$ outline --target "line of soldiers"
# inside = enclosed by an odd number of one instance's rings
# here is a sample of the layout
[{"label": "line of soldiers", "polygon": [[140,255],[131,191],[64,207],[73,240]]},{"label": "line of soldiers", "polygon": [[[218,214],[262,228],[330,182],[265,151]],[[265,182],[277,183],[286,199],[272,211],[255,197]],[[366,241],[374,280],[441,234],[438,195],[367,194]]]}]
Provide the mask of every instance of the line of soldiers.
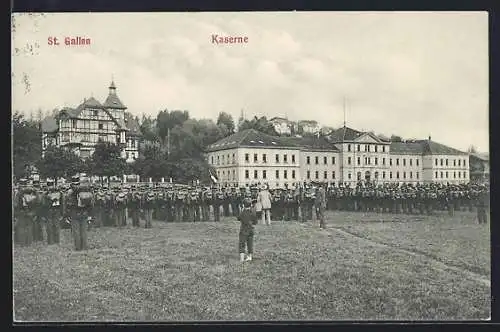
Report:
[{"label": "line of soldiers", "polygon": [[[258,186],[239,188],[194,187],[170,185],[166,187],[145,185],[126,184],[112,188],[93,185],[88,180],[82,182],[75,176],[69,186],[56,186],[50,180],[45,188],[41,188],[38,182],[28,185],[26,180],[21,180],[15,194],[14,204],[15,222],[15,241],[27,245],[35,241],[43,241],[43,228],[46,228],[47,244],[59,243],[60,226],[71,225],[75,246],[78,250],[87,248],[86,233],[89,227],[111,226],[124,227],[130,217],[133,226],[139,227],[143,219],[145,228],[151,228],[153,220],[172,222],[220,221],[221,215],[225,217],[238,217],[244,198],[250,198],[255,204],[259,190]],[[337,210],[388,213],[431,214],[439,210],[448,210],[450,215],[454,215],[455,211],[477,209],[479,223],[486,223],[489,210],[489,186],[471,184],[457,185],[427,184],[392,184],[376,185],[368,183],[360,183],[353,187],[341,184],[337,186],[314,183],[271,190],[272,198],[271,219],[276,220],[299,220],[304,222],[312,219],[317,206],[316,195],[319,185],[326,188],[327,210]],[[88,204],[83,204],[78,195],[81,191],[90,193],[91,198]]]}]

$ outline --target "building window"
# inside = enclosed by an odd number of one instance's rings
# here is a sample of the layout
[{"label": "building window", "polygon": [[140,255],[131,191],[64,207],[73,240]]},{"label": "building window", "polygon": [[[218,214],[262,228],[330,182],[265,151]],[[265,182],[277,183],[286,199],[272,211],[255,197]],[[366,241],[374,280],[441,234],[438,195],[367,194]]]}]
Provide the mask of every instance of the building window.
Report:
[{"label": "building window", "polygon": [[464,168],[466,165],[466,160],[464,158],[463,163]]},{"label": "building window", "polygon": [[72,120],[72,128],[77,128],[77,120]]},{"label": "building window", "polygon": [[351,157],[348,157],[348,165],[351,165]]},{"label": "building window", "polygon": [[390,179],[394,178],[393,177],[392,170],[389,174]]},{"label": "building window", "polygon": [[319,164],[319,157],[317,156],[315,156],[315,163],[316,165]]},{"label": "building window", "polygon": [[284,169],[283,174],[284,179],[287,179],[287,170],[285,170]]},{"label": "building window", "polygon": [[412,166],[412,159],[409,159],[409,165]]},{"label": "building window", "polygon": [[217,156],[217,165],[220,165],[220,156]]},{"label": "building window", "polygon": [[397,171],[396,174],[396,178],[399,179],[399,171]]},{"label": "building window", "polygon": [[332,157],[332,165],[335,165],[335,157]]},{"label": "building window", "polygon": [[258,171],[256,170],[254,170],[254,179],[257,179],[258,177]]},{"label": "building window", "polygon": [[445,165],[448,166],[448,159],[445,160]]},{"label": "building window", "polygon": [[249,153],[245,154],[245,162],[249,162],[249,154],[247,154]]},{"label": "building window", "polygon": [[406,172],[403,172],[403,178],[406,179]]},{"label": "building window", "polygon": [[420,160],[416,159],[416,166],[419,166],[419,161]]},{"label": "building window", "polygon": [[435,166],[438,166],[438,160],[436,157],[435,162]]},{"label": "building window", "polygon": [[403,158],[403,166],[406,166],[406,160],[407,159]]},{"label": "building window", "polygon": [[390,166],[392,166],[392,158],[390,158]]},{"label": "building window", "polygon": [[245,178],[248,179],[249,179],[249,170],[245,170]]},{"label": "building window", "polygon": [[438,177],[438,172],[436,170],[435,175],[436,180]]},{"label": "building window", "polygon": [[443,166],[443,160],[441,157],[440,162],[440,166]]},{"label": "building window", "polygon": [[382,163],[385,167],[386,161],[386,160],[384,157],[382,160]]},{"label": "building window", "polygon": [[308,169],[307,174],[307,179],[310,179],[310,172]]},{"label": "building window", "polygon": [[454,159],[453,162],[453,166],[456,166],[456,159]]},{"label": "building window", "polygon": [[98,125],[98,129],[101,130],[105,129],[104,128],[104,127],[103,123],[99,123]]},{"label": "building window", "polygon": [[396,161],[396,166],[399,166],[399,158],[397,158]]},{"label": "building window", "polygon": [[256,154],[254,154],[254,163],[257,163],[258,161],[258,155]]},{"label": "building window", "polygon": [[360,181],[361,179],[361,172],[357,172],[357,180]]},{"label": "building window", "polygon": [[306,162],[309,166],[310,162],[310,156],[307,156],[306,158]]},{"label": "building window", "polygon": [[232,163],[235,164],[235,155],[233,152],[232,157]]},{"label": "building window", "polygon": [[458,172],[458,178],[461,178],[461,172]]},{"label": "building window", "polygon": [[292,155],[291,158],[292,163],[295,163],[295,155]]},{"label": "building window", "polygon": [[275,173],[275,178],[278,179],[279,179],[279,170],[276,170]]},{"label": "building window", "polygon": [[453,172],[453,178],[456,179],[456,172]]},{"label": "building window", "polygon": [[327,158],[325,155],[323,159],[324,159],[324,163],[326,166],[327,162]]},{"label": "building window", "polygon": [[324,171],[324,179],[327,179],[327,171]]},{"label": "building window", "polygon": [[295,179],[295,170],[292,170],[292,179]]},{"label": "building window", "polygon": [[357,147],[357,151],[360,152],[360,146],[358,143]]},{"label": "building window", "polygon": [[375,163],[375,165],[378,165],[378,159],[376,156],[374,161]]},{"label": "building window", "polygon": [[385,146],[382,146],[382,152],[385,152]]},{"label": "building window", "polygon": [[461,160],[459,158],[458,162],[458,166],[461,166]]},{"label": "building window", "polygon": [[224,155],[222,155],[222,163],[220,164],[224,165]]},{"label": "building window", "polygon": [[378,179],[379,175],[379,173],[377,172],[375,172],[375,179]]},{"label": "building window", "polygon": [[92,110],[92,115],[94,116],[98,116],[98,110]]},{"label": "building window", "polygon": [[443,172],[441,170],[440,174],[440,178],[443,178]]},{"label": "building window", "polygon": [[384,170],[382,173],[382,178],[385,179],[386,177],[386,173]]},{"label": "building window", "polygon": [[350,180],[352,176],[351,177],[351,173],[348,173],[348,179]]},{"label": "building window", "polygon": [[267,163],[267,156],[268,155],[264,154],[263,153],[262,158],[263,163]]},{"label": "building window", "polygon": [[410,173],[410,179],[414,178],[413,177],[413,173],[411,171]]},{"label": "building window", "polygon": [[262,174],[263,179],[266,179],[267,177],[267,172],[268,171],[264,170],[263,169]]},{"label": "building window", "polygon": [[[357,156],[357,165],[358,165],[362,164],[359,162],[361,161],[359,156],[358,158]],[[366,159],[366,158],[365,157],[365,159]]]},{"label": "building window", "polygon": [[277,154],[276,153],[275,158],[276,163],[279,163],[279,154]]},{"label": "building window", "polygon": [[365,152],[369,152],[369,145],[365,145],[365,150],[364,148]]},{"label": "building window", "polygon": [[419,179],[419,172],[416,172],[416,178]]},{"label": "building window", "polygon": [[232,176],[233,180],[236,180],[235,174],[235,170],[232,170]]},{"label": "building window", "polygon": [[332,171],[332,179],[335,179],[335,171]]},{"label": "building window", "polygon": [[348,144],[348,152],[351,152],[351,144]]},{"label": "building window", "polygon": [[319,172],[317,171],[315,171],[315,179],[319,179]]},{"label": "building window", "polygon": [[283,162],[286,163],[287,163],[287,157],[286,153],[283,157]]},{"label": "building window", "polygon": [[447,170],[445,174],[446,178],[448,178],[448,172]]},{"label": "building window", "polygon": [[466,172],[463,172],[463,178],[466,179]]}]

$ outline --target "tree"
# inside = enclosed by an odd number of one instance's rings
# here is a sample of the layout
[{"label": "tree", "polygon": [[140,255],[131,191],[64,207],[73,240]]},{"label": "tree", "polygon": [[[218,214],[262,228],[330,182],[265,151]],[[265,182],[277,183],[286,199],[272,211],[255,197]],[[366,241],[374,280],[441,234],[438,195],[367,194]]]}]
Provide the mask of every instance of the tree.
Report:
[{"label": "tree", "polygon": [[34,121],[26,120],[23,114],[16,110],[13,115],[12,121],[13,157],[13,171],[15,178],[20,178],[26,176],[26,165],[33,165],[40,159],[42,150],[42,138],[39,124]]},{"label": "tree", "polygon": [[101,141],[96,144],[94,152],[89,162],[91,166],[92,170],[92,174],[102,177],[106,177],[117,176],[122,176],[127,168],[126,162],[121,156],[121,149],[118,145],[107,142],[103,142]]},{"label": "tree", "polygon": [[254,129],[261,132],[274,136],[278,136],[278,134],[274,128],[273,124],[269,122],[265,116],[260,117],[254,116],[255,117],[251,120],[245,120],[243,121],[238,129],[239,131],[247,129]]},{"label": "tree", "polygon": [[41,158],[37,163],[37,167],[42,177],[54,178],[56,182],[58,178],[66,178],[82,171],[83,167],[83,161],[75,154],[71,151],[61,147],[49,146],[45,152],[44,158]]},{"label": "tree", "polygon": [[402,137],[395,135],[391,135],[390,140],[392,142],[402,142]]},{"label": "tree", "polygon": [[477,149],[474,145],[470,145],[468,149],[468,152],[471,153],[478,153]]},{"label": "tree", "polygon": [[216,121],[217,126],[221,126],[224,125],[230,134],[233,134],[235,131],[235,125],[233,119],[231,115],[225,112],[220,112],[218,116],[217,123]]}]

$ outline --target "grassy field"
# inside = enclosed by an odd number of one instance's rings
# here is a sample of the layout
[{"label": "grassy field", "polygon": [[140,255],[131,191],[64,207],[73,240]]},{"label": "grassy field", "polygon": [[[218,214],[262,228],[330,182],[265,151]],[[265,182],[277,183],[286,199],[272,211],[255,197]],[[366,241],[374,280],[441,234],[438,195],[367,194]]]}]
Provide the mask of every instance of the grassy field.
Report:
[{"label": "grassy field", "polygon": [[230,219],[217,223],[155,223],[152,229],[126,229],[103,228],[91,231],[89,236],[90,250],[83,252],[73,252],[69,230],[63,232],[60,246],[35,245],[28,248],[14,247],[14,312],[17,321],[138,321],[223,320],[416,320],[487,319],[490,315],[490,289],[487,283],[490,277],[489,226],[476,224],[471,213],[461,213],[453,218],[443,215],[435,217],[403,216],[336,212],[328,214],[329,226],[327,230],[318,230],[317,223],[277,222],[270,226],[258,225],[256,229],[256,250],[253,262],[239,263],[237,249],[238,222]]}]

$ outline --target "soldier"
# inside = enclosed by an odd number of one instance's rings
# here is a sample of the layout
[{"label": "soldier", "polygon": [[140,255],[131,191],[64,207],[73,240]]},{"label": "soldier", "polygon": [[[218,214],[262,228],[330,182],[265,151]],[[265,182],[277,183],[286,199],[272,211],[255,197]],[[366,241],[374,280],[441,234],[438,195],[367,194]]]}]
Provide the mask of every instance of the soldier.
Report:
[{"label": "soldier", "polygon": [[153,190],[149,189],[146,193],[144,199],[144,203],[143,208],[144,206],[145,220],[145,228],[151,228],[152,226],[153,212],[154,207],[155,209],[156,201],[156,194]]},{"label": "soldier", "polygon": [[241,193],[236,191],[236,189],[237,188],[233,187],[231,193],[231,207],[233,215],[234,216],[238,216],[240,211],[240,206],[242,203],[241,197]]},{"label": "soldier", "polygon": [[320,221],[320,228],[325,229],[326,229],[326,227],[325,216],[324,216],[326,208],[326,193],[324,187],[320,185],[317,190],[316,193],[315,202],[316,214],[318,218]]},{"label": "soldier", "polygon": [[212,192],[210,188],[204,188],[206,189],[202,191],[201,198],[201,206],[202,220],[205,221],[209,221],[210,219],[210,207],[212,203]]},{"label": "soldier", "polygon": [[224,195],[222,203],[223,209],[223,213],[224,217],[229,217],[230,215],[230,198],[229,194],[223,186],[222,191]]},{"label": "soldier", "polygon": [[294,192],[291,188],[287,190],[284,203],[285,205],[285,219],[286,221],[290,221],[295,218],[294,217],[294,202],[295,204],[294,196]]},{"label": "soldier", "polygon": [[99,188],[95,194],[95,202],[94,209],[95,223],[96,227],[98,227],[106,225],[107,221],[107,215],[108,211],[107,206],[106,193],[101,189],[103,188]]},{"label": "soldier", "polygon": [[127,195],[124,191],[120,191],[115,197],[115,225],[119,227],[126,226],[126,208],[128,203],[127,199]]},{"label": "soldier", "polygon": [[477,215],[478,223],[481,224],[485,224],[488,222],[489,202],[489,192],[488,188],[485,186],[479,190],[478,197],[476,204],[477,210]]},{"label": "soldier", "polygon": [[190,193],[189,200],[190,217],[189,220],[195,222],[200,221],[200,205],[199,194],[197,190],[196,189],[192,189]]},{"label": "soldier", "polygon": [[63,209],[65,215],[70,217],[71,221],[71,227],[75,248],[78,251],[88,249],[87,240],[87,234],[88,222],[91,217],[94,204],[94,198],[91,190],[90,185],[86,179],[82,179],[82,183],[80,183],[79,176],[74,176],[72,179],[71,187],[66,200],[63,200],[64,204]]},{"label": "soldier", "polygon": [[[257,217],[255,213],[251,208],[252,202],[250,198],[245,198],[243,201],[244,206],[243,210],[237,219],[241,222],[240,230],[239,235],[239,246],[240,262],[247,261],[251,261],[253,253],[253,245],[254,227],[258,221]],[[245,249],[247,249],[247,254],[245,258]]]},{"label": "soldier", "polygon": [[36,197],[34,208],[36,212],[35,217],[33,221],[33,242],[43,242],[43,227],[44,219],[43,217],[45,213],[42,203],[44,194],[41,190],[39,181],[33,180],[33,190]]},{"label": "soldier", "polygon": [[30,246],[33,241],[33,226],[37,210],[37,196],[35,191],[32,187],[28,186],[26,179],[22,179],[18,182],[20,187],[15,200],[16,223],[15,226],[16,237],[21,245]]},{"label": "soldier", "polygon": [[143,196],[136,188],[132,188],[132,190],[129,194],[129,200],[128,198],[129,203],[128,205],[132,221],[132,225],[135,227],[140,227],[140,211],[143,207]]},{"label": "soldier", "polygon": [[61,191],[56,188],[53,180],[47,180],[47,192],[44,198],[44,203],[45,211],[46,221],[47,245],[58,244],[60,241],[60,224],[63,214],[63,195]]},{"label": "soldier", "polygon": [[224,192],[219,189],[215,191],[213,206],[214,212],[214,221],[218,222],[219,220],[220,222],[220,213],[221,205],[223,204],[224,200]]}]

